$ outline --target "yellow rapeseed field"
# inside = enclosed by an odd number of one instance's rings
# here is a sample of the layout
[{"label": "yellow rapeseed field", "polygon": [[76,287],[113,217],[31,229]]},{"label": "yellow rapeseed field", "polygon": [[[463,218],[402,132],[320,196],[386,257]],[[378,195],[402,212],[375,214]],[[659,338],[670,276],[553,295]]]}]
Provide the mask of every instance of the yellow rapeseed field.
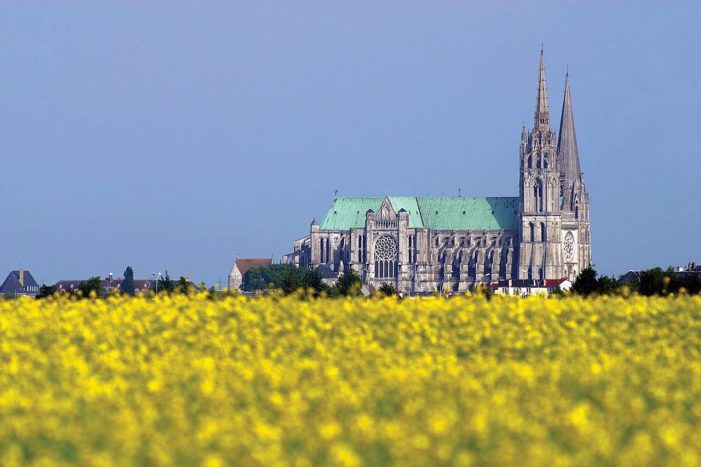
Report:
[{"label": "yellow rapeseed field", "polygon": [[269,298],[209,300],[204,295],[75,301],[65,299],[0,301],[0,465],[25,465],[319,465],[701,465],[701,297],[564,299],[476,297],[393,300]]}]

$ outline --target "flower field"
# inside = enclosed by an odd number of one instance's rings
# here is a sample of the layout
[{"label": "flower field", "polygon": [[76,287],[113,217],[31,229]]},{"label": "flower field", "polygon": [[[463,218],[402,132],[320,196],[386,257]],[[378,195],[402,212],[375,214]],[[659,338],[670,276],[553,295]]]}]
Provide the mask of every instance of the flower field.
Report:
[{"label": "flower field", "polygon": [[209,300],[205,295],[75,301],[65,299],[0,301],[0,465],[14,465],[316,465],[701,465],[701,297],[561,299],[496,297],[489,301],[480,297],[393,300],[269,298]]}]

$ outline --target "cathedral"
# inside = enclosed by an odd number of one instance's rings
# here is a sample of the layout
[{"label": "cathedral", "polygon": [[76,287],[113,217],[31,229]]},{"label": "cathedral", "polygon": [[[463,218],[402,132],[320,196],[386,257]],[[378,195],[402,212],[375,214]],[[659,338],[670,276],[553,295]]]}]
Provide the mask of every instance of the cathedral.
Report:
[{"label": "cathedral", "polygon": [[362,198],[336,197],[321,222],[312,221],[309,234],[294,242],[294,250],[282,260],[302,267],[319,268],[325,278],[331,280],[351,270],[356,271],[366,285],[376,287],[388,282],[404,293],[459,292],[470,290],[480,284],[529,284],[534,286],[574,279],[581,270],[591,264],[589,199],[581,171],[576,139],[568,73],[566,79],[559,134],[551,128],[543,54],[541,50],[535,117],[532,130],[522,130],[519,152],[519,197],[419,197],[389,196],[382,198]]}]

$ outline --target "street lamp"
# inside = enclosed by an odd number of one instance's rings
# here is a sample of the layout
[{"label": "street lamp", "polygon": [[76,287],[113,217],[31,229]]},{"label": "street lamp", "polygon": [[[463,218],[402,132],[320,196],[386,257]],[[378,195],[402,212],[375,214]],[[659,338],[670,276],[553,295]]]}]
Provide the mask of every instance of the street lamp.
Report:
[{"label": "street lamp", "polygon": [[152,273],[153,278],[154,276],[155,286],[155,293],[157,296],[158,292],[158,281],[160,277],[162,277],[161,273],[160,272],[158,273]]}]

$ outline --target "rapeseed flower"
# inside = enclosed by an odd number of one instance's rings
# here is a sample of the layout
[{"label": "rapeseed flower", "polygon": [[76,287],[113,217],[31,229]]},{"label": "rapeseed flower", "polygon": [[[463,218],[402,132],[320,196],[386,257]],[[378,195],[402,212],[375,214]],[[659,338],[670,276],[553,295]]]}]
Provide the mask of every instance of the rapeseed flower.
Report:
[{"label": "rapeseed flower", "polygon": [[311,465],[593,465],[698,465],[701,460],[701,296],[655,297],[546,298],[474,297],[411,299],[306,299],[298,296],[212,299],[202,296],[117,297],[89,300],[0,300],[0,465]]}]

